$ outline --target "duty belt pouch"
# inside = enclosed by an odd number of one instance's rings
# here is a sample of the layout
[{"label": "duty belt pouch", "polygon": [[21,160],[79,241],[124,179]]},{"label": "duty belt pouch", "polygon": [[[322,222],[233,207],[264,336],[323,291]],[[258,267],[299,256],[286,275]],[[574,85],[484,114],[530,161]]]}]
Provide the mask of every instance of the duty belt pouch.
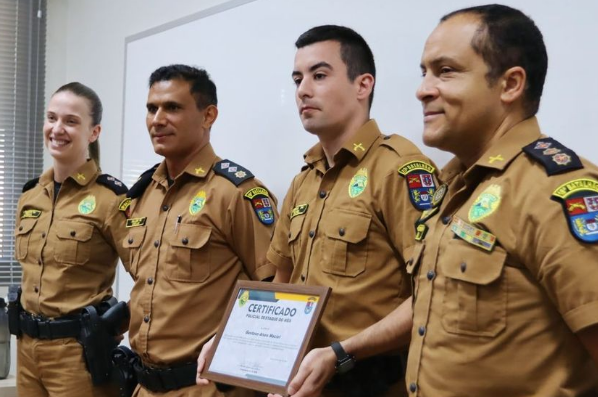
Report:
[{"label": "duty belt pouch", "polygon": [[21,290],[20,286],[16,285],[9,286],[8,301],[8,314],[9,332],[17,337],[21,337],[20,320],[20,313],[22,309],[20,302]]},{"label": "duty belt pouch", "polygon": [[125,346],[118,346],[111,352],[112,358],[112,362],[116,371],[115,370],[115,375],[119,390],[120,397],[131,397],[138,383],[136,373],[134,369],[134,365],[138,357],[135,353]]},{"label": "duty belt pouch", "polygon": [[81,315],[81,332],[79,340],[83,347],[85,360],[87,368],[91,375],[92,381],[95,386],[107,383],[110,379],[113,371],[112,360],[112,351],[118,344],[115,337],[122,321],[128,316],[128,310],[125,302],[118,302],[113,296],[108,300],[101,303],[97,308],[93,306],[88,306],[83,309]]}]

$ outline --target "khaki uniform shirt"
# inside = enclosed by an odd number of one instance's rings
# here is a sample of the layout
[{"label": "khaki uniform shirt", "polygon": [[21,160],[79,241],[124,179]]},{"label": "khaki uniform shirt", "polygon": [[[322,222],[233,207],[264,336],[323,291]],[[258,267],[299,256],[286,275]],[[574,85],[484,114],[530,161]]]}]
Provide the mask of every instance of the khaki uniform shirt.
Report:
[{"label": "khaki uniform shirt", "polygon": [[331,342],[345,339],[356,334],[385,317],[411,294],[409,280],[406,276],[404,258],[410,258],[414,235],[414,223],[420,213],[410,201],[406,177],[399,174],[399,169],[409,162],[430,162],[412,143],[396,135],[386,137],[381,134],[375,121],[371,120],[363,126],[335,157],[335,166],[329,169],[322,147],[318,144],[308,151],[305,157],[307,165],[301,173],[294,178],[283,204],[281,215],[268,255],[268,260],[280,268],[292,268],[291,284],[330,286],[332,291],[315,336],[314,347],[328,346]]},{"label": "khaki uniform shirt", "polygon": [[[410,395],[423,397],[586,396],[598,395],[598,369],[574,333],[598,322],[598,246],[575,238],[562,204],[552,196],[569,182],[585,178],[594,182],[593,191],[585,190],[587,216],[595,216],[598,212],[598,168],[583,159],[584,168],[549,176],[541,163],[522,151],[528,144],[554,167],[565,167],[571,160],[565,149],[538,139],[542,138],[536,119],[531,118],[514,126],[467,171],[455,158],[443,169],[440,178],[448,183],[448,191],[437,213],[426,221],[427,233],[414,250],[414,261],[408,269],[414,276],[414,322],[406,380]],[[589,226],[579,229],[592,235],[597,229]],[[579,198],[567,203],[567,211],[578,211],[572,206]]]},{"label": "khaki uniform shirt", "polygon": [[[121,243],[126,231],[123,224],[126,217],[118,210],[119,202],[125,197],[96,182],[100,173],[94,161],[89,161],[63,182],[56,200],[54,200],[54,173],[52,168],[41,176],[37,185],[24,193],[19,200],[17,215],[15,256],[23,268],[21,302],[25,311],[53,318],[76,313],[85,306],[98,304],[104,297],[111,296],[119,254],[125,262],[128,257]],[[121,183],[112,179],[112,183]]]},{"label": "khaki uniform shirt", "polygon": [[[133,200],[130,209],[128,235],[123,242],[130,255],[130,272],[135,281],[130,297],[131,320],[129,333],[131,345],[147,365],[161,366],[195,361],[203,345],[216,331],[237,280],[261,280],[275,275],[275,268],[266,262],[265,256],[274,225],[261,223],[251,201],[243,196],[252,189],[263,186],[257,179],[248,179],[237,186],[222,176],[216,174],[212,168],[218,159],[209,143],[197,155],[169,188],[166,166],[164,162],[157,168],[148,187],[140,198]],[[274,213],[276,200],[271,196]]]}]

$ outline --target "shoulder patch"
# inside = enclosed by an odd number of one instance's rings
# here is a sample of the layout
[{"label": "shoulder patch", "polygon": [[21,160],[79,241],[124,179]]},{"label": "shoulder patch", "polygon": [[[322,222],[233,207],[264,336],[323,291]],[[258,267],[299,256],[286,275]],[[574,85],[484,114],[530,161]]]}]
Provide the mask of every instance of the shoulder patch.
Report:
[{"label": "shoulder patch", "polygon": [[262,187],[254,187],[246,192],[244,195],[244,198],[249,200],[260,222],[266,225],[270,225],[274,223],[274,214],[268,190]]},{"label": "shoulder patch", "polygon": [[31,189],[36,186],[39,181],[39,177],[37,177],[25,183],[22,189],[22,193],[23,193]]},{"label": "shoulder patch", "polygon": [[127,199],[128,198],[134,199],[139,197],[143,194],[147,187],[150,183],[153,175],[157,168],[158,168],[159,164],[155,164],[153,167],[143,172],[135,183],[128,191],[126,195]]},{"label": "shoulder patch", "polygon": [[585,243],[594,243],[598,242],[598,181],[591,179],[574,179],[560,186],[553,192],[551,197],[553,200],[561,202],[567,219],[570,230],[574,237]]},{"label": "shoulder patch", "polygon": [[107,187],[115,193],[115,194],[120,195],[126,193],[128,190],[127,186],[122,182],[116,178],[110,175],[106,174],[100,174],[96,180],[96,182]]},{"label": "shoulder patch", "polygon": [[225,159],[216,163],[213,168],[215,173],[224,177],[230,181],[237,186],[238,186],[245,181],[254,178],[254,175],[247,169],[229,160]]},{"label": "shoulder patch", "polygon": [[433,173],[435,172],[435,168],[431,165],[424,161],[418,160],[406,163],[398,169],[398,173],[405,178],[409,192],[410,199],[414,207],[418,210],[422,211],[431,209],[433,206],[433,199],[436,189]]},{"label": "shoulder patch", "polygon": [[417,146],[407,139],[399,135],[394,134],[384,136],[382,141],[379,145],[388,147],[394,151],[402,157],[412,155],[420,155],[421,151],[417,147]]},{"label": "shoulder patch", "polygon": [[576,153],[561,144],[552,138],[541,138],[522,148],[523,151],[528,154],[531,158],[540,163],[545,167],[548,176],[559,174],[583,168],[582,164]]}]

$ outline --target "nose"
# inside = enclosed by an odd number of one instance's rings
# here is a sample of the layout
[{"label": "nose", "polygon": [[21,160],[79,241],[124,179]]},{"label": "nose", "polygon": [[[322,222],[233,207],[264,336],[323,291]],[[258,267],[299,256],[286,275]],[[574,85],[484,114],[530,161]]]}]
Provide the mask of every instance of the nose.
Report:
[{"label": "nose", "polygon": [[311,85],[308,79],[304,77],[301,81],[297,87],[296,92],[297,98],[300,99],[307,97],[311,97],[312,96],[312,92]]},{"label": "nose", "polygon": [[164,111],[160,108],[159,107],[153,115],[150,112],[149,116],[151,117],[151,125],[154,126],[162,126],[166,124],[166,116]]},{"label": "nose", "polygon": [[416,96],[419,101],[423,102],[427,102],[434,99],[438,96],[438,91],[434,81],[434,77],[427,73],[423,78],[416,92]]},{"label": "nose", "polygon": [[51,130],[52,133],[57,134],[63,132],[64,132],[64,126],[63,122],[59,119],[52,123]]}]

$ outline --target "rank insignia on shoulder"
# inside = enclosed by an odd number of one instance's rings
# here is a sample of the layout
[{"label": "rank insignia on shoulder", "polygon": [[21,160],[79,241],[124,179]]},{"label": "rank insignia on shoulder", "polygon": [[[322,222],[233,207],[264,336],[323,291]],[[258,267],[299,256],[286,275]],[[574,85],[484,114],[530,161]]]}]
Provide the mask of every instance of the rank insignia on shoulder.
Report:
[{"label": "rank insignia on shoulder", "polygon": [[24,193],[29,190],[36,186],[39,181],[39,177],[37,177],[25,183],[22,189],[22,193]]},{"label": "rank insignia on shoulder", "polygon": [[302,215],[306,213],[309,205],[307,204],[301,204],[292,209],[292,210],[290,214],[290,219],[292,219],[297,216]]},{"label": "rank insignia on shoulder", "polygon": [[140,218],[131,218],[126,220],[126,227],[129,228],[136,227],[145,226],[147,218],[148,217],[142,217]]},{"label": "rank insignia on shoulder", "polygon": [[349,184],[348,190],[350,198],[355,198],[363,193],[367,186],[368,181],[367,168],[361,168],[352,178]]},{"label": "rank insignia on shoulder", "polygon": [[250,179],[254,178],[254,175],[247,169],[229,160],[223,160],[218,162],[214,165],[213,169],[215,173],[224,177],[236,185],[234,186],[239,186],[243,182]]},{"label": "rank insignia on shoulder", "polygon": [[195,215],[201,211],[205,205],[207,198],[206,192],[202,190],[201,190],[191,199],[189,207],[189,211],[190,215]]},{"label": "rank insignia on shoulder", "polygon": [[472,205],[468,213],[468,218],[470,222],[475,223],[489,216],[497,210],[501,201],[501,186],[493,184],[487,187],[476,199]]},{"label": "rank insignia on shoulder", "polygon": [[552,194],[552,199],[561,202],[571,231],[574,237],[583,242],[588,243],[594,243],[598,242],[598,181],[591,179],[574,179],[558,187]]},{"label": "rank insignia on shoulder", "polygon": [[455,216],[451,224],[451,230],[456,236],[473,245],[488,251],[492,251],[496,243],[496,238],[493,234],[469,224]]},{"label": "rank insignia on shoulder", "polygon": [[97,177],[96,182],[107,187],[111,190],[117,195],[124,194],[128,191],[127,186],[122,182],[116,178],[107,174],[102,174]]},{"label": "rank insignia on shoulder", "polygon": [[21,219],[30,218],[38,218],[41,216],[42,212],[42,211],[35,209],[32,209],[28,210],[23,210],[21,214]]},{"label": "rank insignia on shoulder", "polygon": [[79,213],[86,215],[90,214],[95,210],[96,206],[96,199],[94,195],[89,195],[83,199],[79,204],[78,207]]},{"label": "rank insignia on shoulder", "polygon": [[566,172],[583,168],[581,161],[576,153],[561,144],[552,138],[542,138],[522,148],[522,150],[535,160],[540,163],[545,167],[546,171],[549,176]]},{"label": "rank insignia on shoulder", "polygon": [[270,225],[274,223],[274,213],[268,190],[262,187],[254,187],[246,192],[244,195],[244,198],[249,200],[260,222],[266,225]]},{"label": "rank insignia on shoulder", "polygon": [[399,174],[405,178],[409,191],[409,196],[412,203],[415,208],[422,211],[432,208],[432,199],[436,190],[436,186],[433,175],[435,168],[426,162],[420,161],[411,161],[398,169]]}]

